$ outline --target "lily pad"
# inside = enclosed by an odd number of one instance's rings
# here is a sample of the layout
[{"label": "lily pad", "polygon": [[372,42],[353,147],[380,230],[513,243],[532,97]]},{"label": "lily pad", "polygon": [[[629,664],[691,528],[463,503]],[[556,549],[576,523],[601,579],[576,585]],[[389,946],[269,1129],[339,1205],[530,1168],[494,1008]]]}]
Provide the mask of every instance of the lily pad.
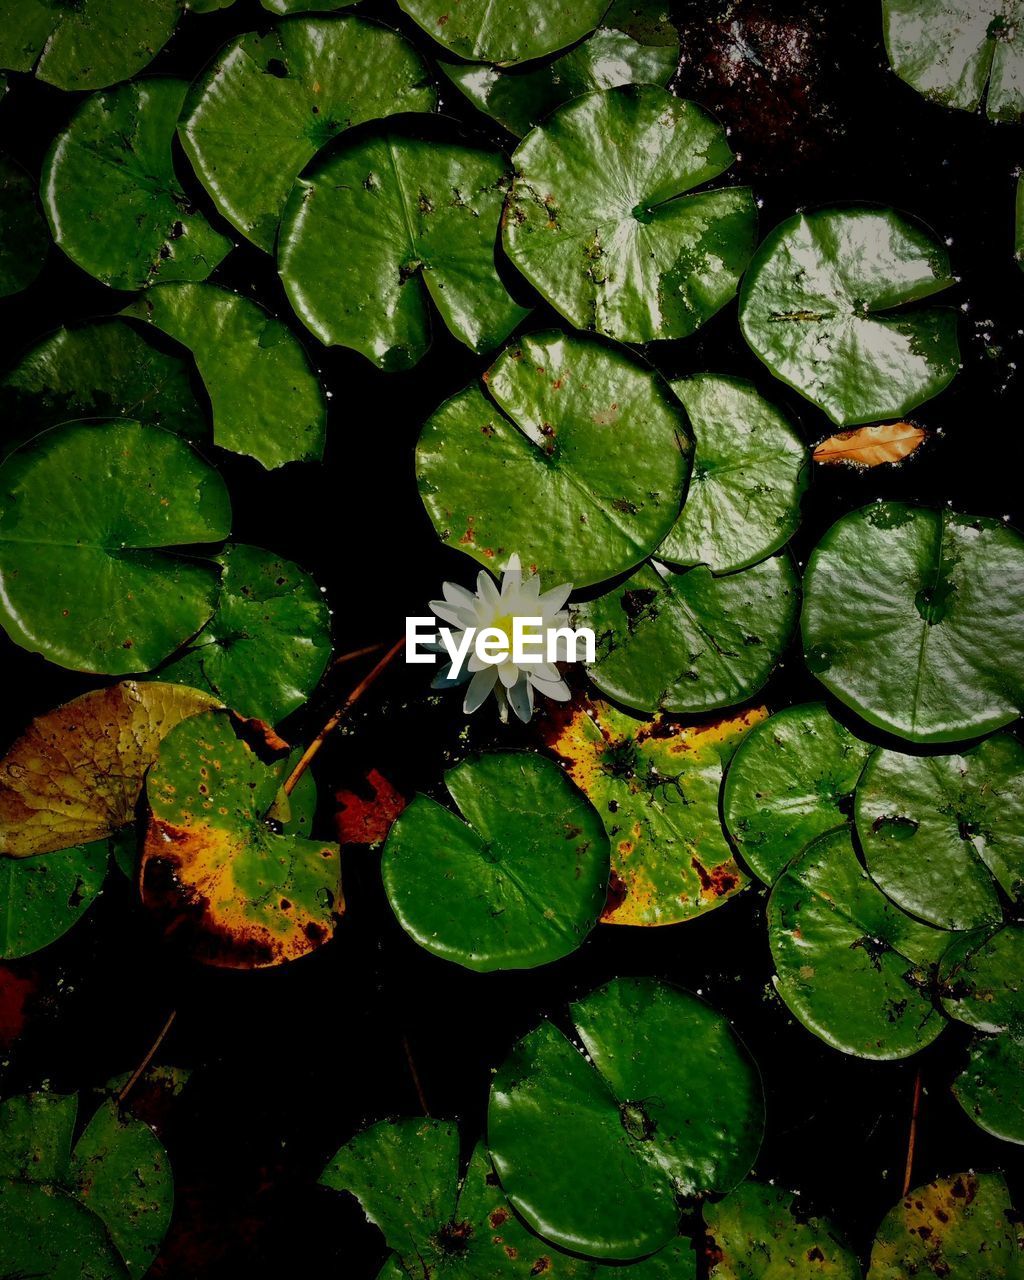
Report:
[{"label": "lily pad", "polygon": [[88,97],[56,140],[45,161],[41,181],[43,204],[56,243],[79,267],[111,287],[132,291],[160,281],[205,279],[232,248],[230,241],[218,232],[192,204],[175,176],[172,143],[187,84],[181,80],[157,78],[129,84]]},{"label": "lily pad", "polygon": [[576,42],[596,27],[608,6],[608,0],[560,0],[553,4],[538,0],[520,0],[514,5],[496,5],[490,0],[462,0],[455,6],[447,0],[398,0],[402,9],[442,46],[464,59],[505,64],[516,63],[545,56]]},{"label": "lily pad", "polygon": [[633,1260],[663,1246],[675,1235],[680,1214],[677,1199],[729,1191],[747,1173],[759,1149],[765,1119],[758,1071],[726,1019],[690,994],[653,980],[619,978],[570,1007],[571,1022],[587,1056],[550,1022],[544,1022],[520,1041],[493,1080],[488,1115],[488,1144],[503,1188],[517,1211],[539,1235],[576,1252],[604,1259]]},{"label": "lily pad", "polygon": [[767,713],[763,707],[708,725],[679,725],[660,718],[642,722],[602,702],[592,702],[554,718],[546,744],[564,760],[570,777],[591,800],[602,817],[611,845],[611,886],[603,920],[610,924],[657,925],[677,923],[721,905],[749,883],[735,861],[719,821],[719,794],[724,770],[736,749]]},{"label": "lily pad", "polygon": [[648,713],[698,714],[738,704],[757,694],[767,681],[788,642],[798,611],[799,581],[791,560],[785,555],[770,558],[736,574],[716,577],[704,566],[677,573],[655,560],[645,564],[613,591],[577,608],[574,622],[594,628],[596,636],[596,662],[586,665],[590,678],[601,692],[631,708]]},{"label": "lily pad", "polygon": [[50,0],[2,0],[0,7],[0,67],[18,71],[34,71],[38,78],[65,90],[98,89],[130,77],[143,70],[172,35],[181,12],[180,0],[79,0],[74,4],[55,4]]},{"label": "lily pad", "polygon": [[984,100],[989,119],[996,121],[1019,121],[1024,114],[1024,34],[1020,26],[1020,12],[1015,0],[883,0],[885,42],[890,62],[895,73],[924,96],[947,107],[976,112]]},{"label": "lily pad", "polygon": [[281,15],[286,15],[295,13],[322,12],[329,12],[350,7],[357,0],[259,0],[264,8],[273,13]]},{"label": "lily pad", "polygon": [[585,95],[562,107],[526,137],[513,156],[515,179],[504,225],[504,245],[512,262],[549,302],[578,329],[592,329],[624,342],[686,337],[730,301],[755,248],[757,216],[753,194],[746,188],[694,191],[729,168],[735,160],[722,127],[694,103],[681,100],[655,85],[628,85]]},{"label": "lily pad", "polygon": [[1018,1036],[1024,1035],[1024,926],[1008,925],[987,936],[965,935],[944,955],[939,976],[943,1007],[948,1015],[978,1030],[992,1033],[1009,1031]]},{"label": "lily pad", "polygon": [[532,69],[510,73],[488,64],[440,62],[440,69],[454,86],[475,106],[520,138],[558,107],[586,93],[635,82],[666,85],[678,67],[679,45],[649,45],[605,24],[578,46]]},{"label": "lily pad", "polygon": [[421,946],[436,955],[481,972],[513,968],[533,968],[576,951],[599,918],[606,899],[610,848],[598,814],[555,764],[534,753],[502,752],[467,760],[445,774],[445,784],[462,817],[424,795],[417,796],[398,817],[390,831],[382,857],[382,874],[388,899],[402,927]]},{"label": "lily pad", "polygon": [[197,690],[169,684],[124,682],[80,696],[33,721],[0,762],[0,853],[21,857],[44,854],[105,840],[132,824],[146,772],[156,758],[160,741],[179,721],[215,705],[213,699]]},{"label": "lily pad", "polygon": [[620,350],[586,338],[550,331],[530,336],[503,352],[479,385],[471,385],[440,407],[425,425],[417,446],[416,467],[421,498],[441,539],[496,572],[515,554],[552,584],[568,580],[578,588],[604,581],[637,564],[665,537],[676,518],[689,469],[689,445],[685,417],[660,377]]},{"label": "lily pad", "polygon": [[801,500],[809,480],[807,449],[783,414],[759,395],[750,382],[705,373],[670,384],[687,411],[696,441],[690,485],[679,520],[657,551],[659,558],[677,565],[706,564],[714,573],[727,573],[746,568],[781,549],[798,527]]},{"label": "lily pad", "polygon": [[1017,1239],[1016,1214],[1012,1208],[1006,1183],[1001,1174],[964,1172],[914,1189],[886,1215],[880,1226],[872,1250],[867,1280],[904,1280],[908,1277],[954,1277],[958,1280],[1018,1280],[1022,1264],[1022,1252]]},{"label": "lily pad", "polygon": [[947,308],[905,308],[947,288],[954,282],[947,253],[930,235],[893,211],[851,207],[796,214],[776,228],[762,243],[744,279],[740,303],[740,326],[749,345],[775,376],[822,409],[839,427],[900,417],[940,392],[951,382],[959,367],[956,312]]},{"label": "lily pad", "polygon": [[159,678],[202,689],[241,714],[275,723],[305,703],[323,674],[331,653],[330,616],[325,598],[312,578],[293,563],[256,547],[234,544],[216,558],[223,568],[221,594],[216,613],[185,650],[158,673]]},{"label": "lily pad", "polygon": [[855,789],[872,749],[834,720],[822,703],[787,707],[754,729],[741,744],[730,765],[722,797],[723,821],[745,864],[766,884],[772,885],[787,863],[817,837],[842,824],[852,811]]},{"label": "lily pad", "polygon": [[[296,19],[263,31],[246,33],[229,42],[191,90],[179,128],[180,138],[197,174],[225,218],[262,249],[272,253],[283,208],[296,178],[319,149],[348,127],[397,113],[434,110],[437,99],[422,58],[401,35],[362,18],[348,16],[335,19]],[[343,7],[308,3],[278,6],[276,12]]]},{"label": "lily pad", "polygon": [[68,931],[84,913],[100,892],[109,865],[109,848],[106,841],[23,859],[0,855],[0,959],[9,960],[29,955],[51,944]]},{"label": "lily pad", "polygon": [[767,912],[770,944],[777,971],[775,986],[794,1016],[809,1030],[836,1050],[859,1057],[882,1060],[906,1058],[932,1042],[946,1025],[930,1000],[927,984],[929,966],[937,961],[950,936],[914,920],[892,904],[869,878],[857,859],[847,826],[815,839],[779,876],[772,891]]},{"label": "lily pad", "polygon": [[[498,153],[435,137],[418,137],[390,131],[363,136],[333,152],[296,183],[283,215],[278,250],[279,269],[287,294],[299,318],[321,342],[354,348],[384,370],[408,369],[418,363],[430,346],[431,303],[456,339],[478,354],[499,345],[529,312],[514,301],[498,274],[495,257],[498,228],[506,193],[506,160]],[[346,254],[337,253],[338,243],[347,245]]]},{"label": "lily pad", "polygon": [[18,293],[33,283],[44,265],[49,245],[49,237],[46,225],[37,206],[35,190],[29,175],[18,165],[7,157],[0,155],[0,298]]},{"label": "lily pad", "polygon": [[339,847],[275,832],[265,819],[276,799],[288,760],[288,746],[260,721],[245,721],[225,711],[209,711],[183,722],[168,734],[147,777],[146,794],[151,811],[141,866],[142,897],[167,935],[186,948],[195,959],[221,967],[247,969],[276,965],[312,952],[330,939],[341,907]]},{"label": "lily pad", "polygon": [[1000,728],[1018,717],[1024,704],[1024,633],[1018,623],[1024,614],[1024,538],[998,521],[894,503],[879,503],[844,516],[826,534],[810,557],[804,580],[803,641],[807,666],[827,688],[872,725],[916,743],[940,743],[967,739]]},{"label": "lily pad", "polygon": [[705,1204],[703,1211],[711,1263],[708,1280],[775,1280],[784,1276],[793,1280],[862,1280],[860,1261],[827,1221],[806,1214],[794,1195],[774,1186],[750,1181],[742,1183],[721,1202]]},{"label": "lily pad", "polygon": [[165,1150],[147,1125],[136,1119],[121,1115],[114,1100],[101,1105],[71,1149],[77,1106],[76,1096],[39,1094],[8,1099],[0,1109],[0,1271],[5,1275],[41,1275],[59,1280],[139,1280],[153,1262],[170,1220],[173,1198],[172,1177]]},{"label": "lily pad", "polygon": [[213,406],[213,442],[226,450],[254,457],[269,470],[293,461],[319,460],[323,453],[326,425],[326,399],[305,351],[289,327],[249,299],[211,284],[180,283],[153,288],[123,311],[124,315],[150,324],[191,350]]},{"label": "lily pad", "polygon": [[219,541],[229,534],[230,502],[221,477],[180,438],[168,432],[126,421],[94,425],[69,425],[51,429],[9,456],[0,466],[0,623],[14,642],[62,666],[85,671],[121,674],[152,669],[202,627],[214,610],[219,592],[219,568],[212,563],[188,559],[169,548]]},{"label": "lily pad", "polygon": [[966,930],[1001,922],[1002,910],[996,885],[1016,901],[1024,898],[1024,750],[1014,737],[1002,733],[961,755],[916,757],[886,750],[877,751],[869,763],[855,797],[857,830],[869,872],[884,892],[905,910],[943,929]]},{"label": "lily pad", "polygon": [[997,1035],[978,1035],[970,1048],[967,1066],[953,1084],[953,1093],[965,1111],[981,1129],[1004,1141],[1024,1145],[1024,1098],[1020,1085],[1024,1072],[1024,1043],[1019,1035],[1008,1032]]}]

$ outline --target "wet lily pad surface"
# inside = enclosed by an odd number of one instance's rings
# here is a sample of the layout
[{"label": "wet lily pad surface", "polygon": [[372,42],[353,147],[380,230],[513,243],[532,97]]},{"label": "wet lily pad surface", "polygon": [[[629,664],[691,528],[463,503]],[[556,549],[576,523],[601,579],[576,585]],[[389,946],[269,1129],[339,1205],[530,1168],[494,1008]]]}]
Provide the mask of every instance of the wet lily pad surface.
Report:
[{"label": "wet lily pad surface", "polygon": [[106,840],[29,858],[0,857],[0,958],[7,960],[29,955],[50,944],[69,930],[92,903],[101,889],[108,868],[109,852]]},{"label": "wet lily pad surface", "polygon": [[597,921],[605,902],[609,870],[609,844],[598,813],[554,763],[532,753],[498,752],[465,761],[445,775],[445,785],[460,814],[421,794],[399,814],[384,848],[382,869],[385,891],[402,927],[418,944],[437,955],[478,971],[535,967],[575,951]]},{"label": "wet lily pad surface", "polygon": [[551,1022],[544,1022],[520,1040],[493,1080],[488,1113],[488,1145],[503,1188],[517,1211],[538,1234],[572,1251],[604,1259],[636,1259],[664,1246],[676,1233],[679,1217],[678,1199],[730,1190],[747,1173],[761,1143],[763,1103],[757,1069],[726,1019],[692,995],[654,980],[619,978],[570,1006],[570,1018],[582,1050]]},{"label": "wet lily pad surface", "polygon": [[690,445],[685,417],[660,377],[619,350],[588,338],[551,331],[531,336],[503,352],[479,385],[473,384],[442,405],[425,424],[417,446],[416,466],[420,495],[440,538],[496,572],[518,553],[525,568],[536,568],[549,586],[568,580],[578,588],[606,580],[636,564],[665,537],[677,516],[689,468]]},{"label": "wet lily pad surface", "polygon": [[739,748],[730,765],[722,796],[722,810],[726,828],[747,866],[768,885],[773,883],[785,866],[813,840],[843,823],[852,811],[854,792],[872,748],[836,722],[822,703],[812,703],[786,708],[753,729]]},{"label": "wet lily pad surface", "polygon": [[678,99],[655,85],[628,85],[586,95],[562,107],[529,134],[512,157],[516,175],[504,227],[504,245],[515,266],[562,315],[574,325],[631,343],[688,336],[731,300],[754,249],[757,217],[753,194],[746,188],[696,190],[727,171],[734,159],[722,128],[696,104]]},{"label": "wet lily pad surface", "polygon": [[803,639],[807,666],[827,688],[872,725],[918,744],[961,741],[1001,727],[1016,719],[1024,703],[1024,634],[1017,622],[1024,614],[1024,539],[995,520],[895,503],[879,503],[843,517],[826,534],[810,558],[804,580]]},{"label": "wet lily pad surface", "polygon": [[1020,1083],[1024,1070],[1024,1039],[1019,1031],[992,1035],[978,1035],[970,1047],[966,1067],[953,1083],[953,1093],[967,1114],[982,1130],[1006,1142],[1024,1144],[1024,1099],[1021,1094]]},{"label": "wet lily pad surface", "polygon": [[608,6],[608,0],[556,0],[555,4],[540,0],[525,0],[515,5],[500,6],[485,0],[461,0],[456,7],[445,0],[400,0],[401,8],[436,41],[462,58],[503,64],[520,62],[544,56],[576,42],[597,25]]},{"label": "wet lily pad surface", "polygon": [[943,1006],[950,1016],[979,1030],[987,1032],[1011,1031],[1018,1035],[1024,1032],[1024,926],[1009,924],[989,934],[962,934],[947,952],[940,968],[940,988]]},{"label": "wet lily pad surface", "polygon": [[1000,734],[961,755],[916,757],[882,749],[872,757],[856,794],[857,831],[871,877],[900,907],[941,928],[963,930],[997,923],[1003,918],[999,890],[1018,901],[1024,893],[1024,748],[1010,735]]},{"label": "wet lily pad surface", "polygon": [[779,225],[762,243],[744,280],[740,304],[740,325],[748,344],[774,375],[821,408],[840,427],[901,416],[939,393],[951,382],[959,367],[956,312],[949,307],[914,306],[953,284],[949,255],[929,234],[892,210],[837,208],[796,215]]}]

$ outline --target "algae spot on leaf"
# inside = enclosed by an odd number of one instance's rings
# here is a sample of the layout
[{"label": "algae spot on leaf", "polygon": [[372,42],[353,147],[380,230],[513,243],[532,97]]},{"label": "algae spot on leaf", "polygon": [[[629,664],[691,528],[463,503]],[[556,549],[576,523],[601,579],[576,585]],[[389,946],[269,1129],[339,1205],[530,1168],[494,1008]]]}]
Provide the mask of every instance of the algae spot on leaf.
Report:
[{"label": "algae spot on leaf", "polygon": [[196,959],[215,966],[248,969],[276,965],[310,953],[331,939],[342,906],[338,846],[275,832],[265,818],[276,802],[289,760],[288,746],[260,721],[246,721],[226,711],[210,711],[183,722],[165,738],[147,779],[146,792],[150,812],[141,866],[142,899],[166,935]]}]

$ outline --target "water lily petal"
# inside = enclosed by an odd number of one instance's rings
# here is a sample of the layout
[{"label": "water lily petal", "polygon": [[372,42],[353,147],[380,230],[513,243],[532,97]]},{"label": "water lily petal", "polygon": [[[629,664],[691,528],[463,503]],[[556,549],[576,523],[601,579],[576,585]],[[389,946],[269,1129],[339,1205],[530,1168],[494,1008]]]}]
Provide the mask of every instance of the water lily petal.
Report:
[{"label": "water lily petal", "polygon": [[533,693],[532,687],[527,679],[522,679],[514,684],[507,692],[509,702],[517,717],[524,723],[528,723],[532,716],[534,708]]},{"label": "water lily petal", "polygon": [[464,714],[473,714],[484,702],[494,687],[497,679],[497,670],[493,667],[488,667],[475,673],[470,681],[465,697],[463,707]]}]

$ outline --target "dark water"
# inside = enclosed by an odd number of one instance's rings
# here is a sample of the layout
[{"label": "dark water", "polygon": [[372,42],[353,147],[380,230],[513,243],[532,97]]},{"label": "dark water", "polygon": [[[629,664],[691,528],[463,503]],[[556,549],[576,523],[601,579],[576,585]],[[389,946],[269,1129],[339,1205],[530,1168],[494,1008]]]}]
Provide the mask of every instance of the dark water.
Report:
[{"label": "dark water", "polygon": [[[480,1134],[490,1072],[539,1016],[616,974],[654,974],[699,991],[733,1018],[761,1066],[768,1103],[768,1133],[755,1173],[801,1189],[865,1251],[880,1217],[899,1196],[915,1070],[922,1069],[925,1090],[915,1180],[970,1167],[1007,1169],[1024,1205],[1024,1170],[1017,1149],[984,1136],[963,1114],[948,1089],[962,1062],[966,1036],[956,1025],[910,1063],[877,1065],[838,1055],[793,1022],[769,992],[771,965],[763,923],[764,896],[751,892],[688,924],[661,930],[600,928],[576,955],[537,972],[478,976],[431,958],[401,934],[383,898],[375,853],[354,851],[346,860],[347,915],[334,946],[278,972],[227,974],[189,969],[160,950],[124,883],[114,883],[71,935],[41,955],[1,968],[3,991],[28,990],[28,1026],[0,1062],[0,1092],[11,1093],[49,1081],[57,1089],[93,1088],[137,1063],[172,1008],[180,1012],[160,1057],[193,1070],[191,1084],[163,1121],[179,1194],[175,1222],[154,1274],[169,1277],[302,1274],[314,1268],[371,1278],[384,1255],[380,1237],[351,1202],[313,1185],[326,1159],[364,1122],[419,1108],[405,1049],[411,1050],[431,1112],[461,1118],[468,1145]],[[693,3],[678,5],[685,49],[677,88],[720,114],[741,157],[735,176],[756,186],[765,231],[798,207],[853,201],[890,203],[923,219],[950,247],[960,284],[946,299],[963,308],[964,370],[950,390],[912,416],[937,434],[910,464],[859,475],[834,469],[816,474],[795,550],[801,561],[835,517],[877,496],[942,501],[976,514],[1013,515],[1019,499],[1024,278],[1012,259],[1013,202],[1024,131],[928,105],[886,69],[877,4]],[[394,638],[446,578],[468,582],[471,562],[438,545],[416,495],[411,451],[423,417],[477,373],[481,362],[440,334],[429,357],[414,374],[380,374],[354,353],[309,349],[333,395],[326,464],[267,475],[247,459],[217,457],[234,497],[236,537],[298,558],[329,589],[339,651]],[[390,673],[318,763],[321,832],[330,833],[335,787],[356,785],[375,766],[405,792],[437,787],[442,766],[465,749],[456,699],[431,703],[422,696],[422,668],[398,668]],[[32,290],[0,305],[10,360],[58,324],[115,312],[124,302],[54,252]],[[824,417],[768,378],[740,339],[733,305],[690,341],[663,345],[647,353],[669,375],[707,369],[750,376],[789,411],[811,441],[829,433]],[[0,114],[3,145],[34,173],[74,100],[17,76]],[[89,686],[3,642],[6,741],[28,718]],[[222,14],[189,17],[151,69],[192,77],[229,35],[267,21],[255,0],[241,0]],[[213,277],[289,314],[270,260],[243,244]],[[284,729],[294,742],[308,738],[358,669],[345,667]],[[774,708],[821,694],[793,653],[765,695]],[[472,725],[471,742],[486,743],[492,724],[484,714]],[[370,10],[410,30],[390,5]],[[446,106],[471,122],[450,94]],[[538,327],[554,320],[540,307]]]}]

